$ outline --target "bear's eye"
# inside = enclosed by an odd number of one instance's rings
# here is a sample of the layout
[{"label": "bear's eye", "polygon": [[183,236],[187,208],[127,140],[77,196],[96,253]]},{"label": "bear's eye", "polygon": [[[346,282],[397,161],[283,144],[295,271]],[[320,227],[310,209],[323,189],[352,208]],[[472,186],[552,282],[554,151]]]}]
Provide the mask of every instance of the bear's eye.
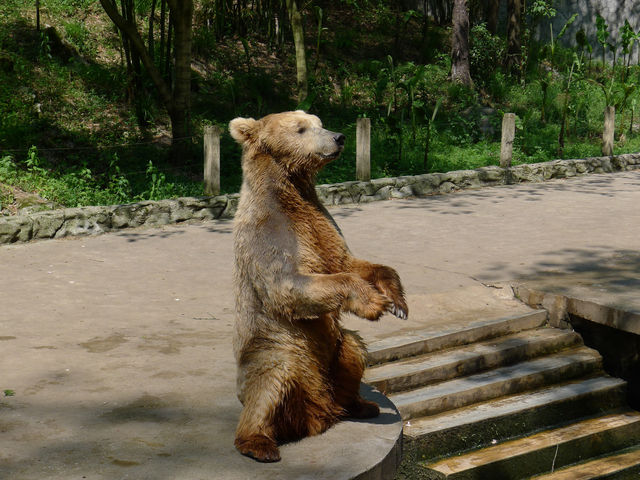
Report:
[{"label": "bear's eye", "polygon": [[306,128],[304,127],[299,127],[298,132],[298,134],[304,134],[306,130]]}]

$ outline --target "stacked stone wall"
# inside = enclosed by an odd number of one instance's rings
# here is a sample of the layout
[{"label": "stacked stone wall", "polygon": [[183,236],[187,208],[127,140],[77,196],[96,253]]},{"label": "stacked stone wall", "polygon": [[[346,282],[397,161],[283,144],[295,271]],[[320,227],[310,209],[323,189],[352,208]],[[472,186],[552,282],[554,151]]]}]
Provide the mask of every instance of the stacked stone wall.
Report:
[{"label": "stacked stone wall", "polygon": [[[609,157],[596,157],[573,160],[559,160],[543,163],[518,165],[507,169],[493,166],[470,170],[376,179],[364,182],[357,181],[317,186],[318,196],[326,206],[365,203],[382,200],[397,199],[447,193],[461,190],[527,182],[543,182],[548,180],[566,178],[593,173],[607,173],[631,170],[640,168],[640,154],[625,154]],[[71,236],[92,235],[128,228],[145,227],[155,227],[188,221],[198,221],[233,218],[236,210],[239,194],[231,194],[212,197],[192,197],[153,201],[147,201],[123,205],[81,207],[47,211],[26,215],[0,217],[0,244]]]}]

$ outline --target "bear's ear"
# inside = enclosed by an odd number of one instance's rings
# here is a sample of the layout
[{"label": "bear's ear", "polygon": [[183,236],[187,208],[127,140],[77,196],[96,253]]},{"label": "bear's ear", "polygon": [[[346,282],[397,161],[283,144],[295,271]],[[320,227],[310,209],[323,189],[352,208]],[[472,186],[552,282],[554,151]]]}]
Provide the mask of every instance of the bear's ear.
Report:
[{"label": "bear's ear", "polygon": [[232,120],[229,124],[229,128],[231,135],[238,143],[243,144],[249,140],[250,138],[254,136],[257,130],[258,121],[252,118],[243,118],[239,117]]}]

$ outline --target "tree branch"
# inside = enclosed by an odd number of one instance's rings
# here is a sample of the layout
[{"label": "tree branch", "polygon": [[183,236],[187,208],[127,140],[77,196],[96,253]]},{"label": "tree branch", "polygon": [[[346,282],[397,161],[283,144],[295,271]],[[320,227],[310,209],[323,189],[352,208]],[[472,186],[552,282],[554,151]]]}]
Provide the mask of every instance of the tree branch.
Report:
[{"label": "tree branch", "polygon": [[[170,113],[173,108],[173,97],[170,87],[167,85],[145,46],[136,26],[121,16],[112,0],[100,0],[101,5],[107,14],[118,28],[129,38],[131,45],[139,55],[152,80],[157,88],[161,98],[167,109]],[[169,1],[170,7],[176,1]]]}]

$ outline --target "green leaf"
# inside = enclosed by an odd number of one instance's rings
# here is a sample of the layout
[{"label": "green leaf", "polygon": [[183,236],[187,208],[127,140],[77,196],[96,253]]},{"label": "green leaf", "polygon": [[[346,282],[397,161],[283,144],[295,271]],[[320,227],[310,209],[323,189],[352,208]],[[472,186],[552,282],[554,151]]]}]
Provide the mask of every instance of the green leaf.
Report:
[{"label": "green leaf", "polygon": [[567,28],[573,23],[574,23],[579,14],[575,13],[570,18],[565,24],[557,36],[558,40],[562,38],[566,32]]},{"label": "green leaf", "polygon": [[597,14],[596,18],[597,36],[598,42],[604,46],[607,42],[607,39],[609,35],[608,27],[604,18],[599,14]]}]

